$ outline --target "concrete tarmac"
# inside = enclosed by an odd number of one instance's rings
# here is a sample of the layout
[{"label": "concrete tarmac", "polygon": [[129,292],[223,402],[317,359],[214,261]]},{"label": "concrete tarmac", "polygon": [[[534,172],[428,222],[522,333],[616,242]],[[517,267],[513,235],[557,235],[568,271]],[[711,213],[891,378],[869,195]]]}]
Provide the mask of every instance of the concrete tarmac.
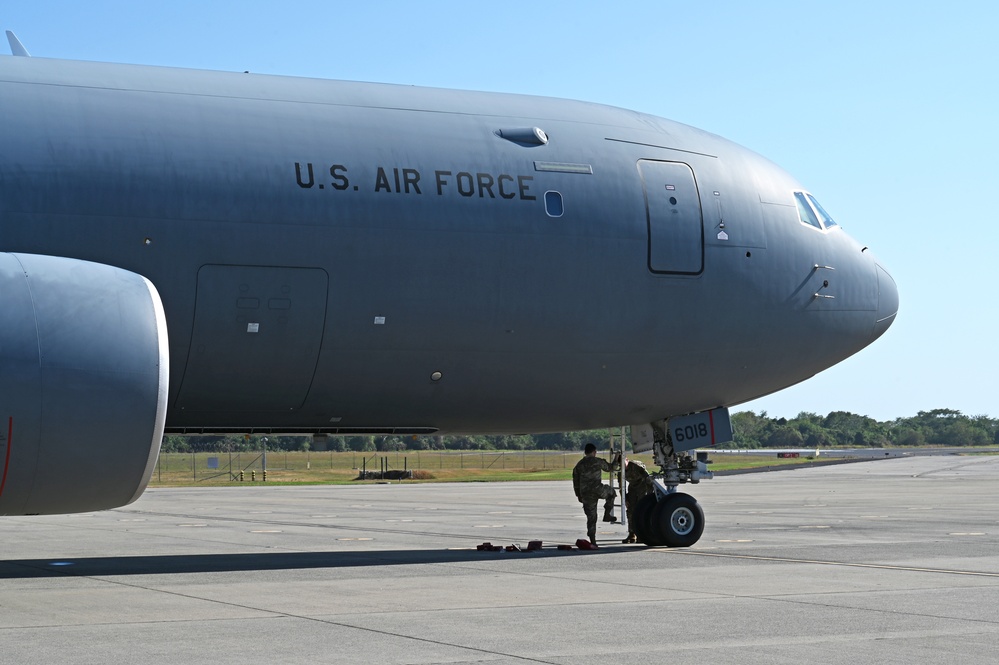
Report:
[{"label": "concrete tarmac", "polygon": [[[568,482],[340,486],[155,489],[126,508],[94,514],[0,519],[0,663],[213,663],[456,663],[577,665],[581,663],[976,663],[999,662],[999,457],[915,457],[720,478],[688,488],[706,511],[706,530],[696,547],[674,550],[622,544],[623,528],[607,525],[597,536],[606,544],[597,552],[557,552],[552,545],[573,542],[584,533],[585,518]],[[532,538],[545,541],[542,553],[479,552],[478,542],[526,545]]]}]

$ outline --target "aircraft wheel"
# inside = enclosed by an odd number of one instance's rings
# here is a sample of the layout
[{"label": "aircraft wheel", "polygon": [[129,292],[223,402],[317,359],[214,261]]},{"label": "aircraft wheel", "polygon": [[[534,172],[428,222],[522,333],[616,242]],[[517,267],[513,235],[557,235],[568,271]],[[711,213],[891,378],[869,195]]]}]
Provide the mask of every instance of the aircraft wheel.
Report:
[{"label": "aircraft wheel", "polygon": [[633,514],[629,516],[632,531],[636,534],[638,540],[649,546],[655,546],[663,543],[656,542],[652,527],[652,516],[657,504],[656,494],[653,492],[641,498],[635,506]]},{"label": "aircraft wheel", "polygon": [[699,539],[702,534],[704,526],[704,514],[702,509],[695,499],[689,495],[681,493],[675,493],[669,495],[657,504],[651,516],[651,530],[655,539],[668,547],[688,547],[694,545]]}]

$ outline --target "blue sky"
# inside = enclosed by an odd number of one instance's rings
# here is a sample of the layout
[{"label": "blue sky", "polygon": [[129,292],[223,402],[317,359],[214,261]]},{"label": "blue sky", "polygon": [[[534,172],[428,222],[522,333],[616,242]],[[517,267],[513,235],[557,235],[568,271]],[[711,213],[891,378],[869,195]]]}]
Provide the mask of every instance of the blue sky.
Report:
[{"label": "blue sky", "polygon": [[991,205],[999,188],[999,50],[994,31],[999,22],[999,4],[989,2],[909,3],[693,2],[599,2],[277,3],[228,1],[145,3],[96,0],[89,2],[0,2],[0,28],[14,30],[32,55],[549,95],[611,104],[670,118],[711,131],[758,151],[797,176],[851,235],[872,249],[898,282],[901,304],[896,324],[870,348],[800,385],[740,407],[779,416],[846,410],[885,420],[939,407],[999,417],[999,362],[994,338],[999,315],[999,222]]}]

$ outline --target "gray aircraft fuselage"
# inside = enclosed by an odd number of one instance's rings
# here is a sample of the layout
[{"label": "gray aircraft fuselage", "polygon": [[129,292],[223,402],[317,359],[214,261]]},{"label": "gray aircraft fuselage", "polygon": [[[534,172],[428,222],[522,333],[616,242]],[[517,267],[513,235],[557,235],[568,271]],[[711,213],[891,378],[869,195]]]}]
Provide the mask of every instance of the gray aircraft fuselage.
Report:
[{"label": "gray aircraft fuselage", "polygon": [[778,166],[727,140],[675,122],[612,107],[557,99],[361,83],[0,56],[0,242],[5,252],[74,258],[124,269],[147,277],[161,297],[170,339],[166,432],[539,432],[631,424],[747,401],[801,381],[859,351],[888,329],[897,309],[897,287],[872,255],[839,227],[802,222],[794,194],[806,189]]}]

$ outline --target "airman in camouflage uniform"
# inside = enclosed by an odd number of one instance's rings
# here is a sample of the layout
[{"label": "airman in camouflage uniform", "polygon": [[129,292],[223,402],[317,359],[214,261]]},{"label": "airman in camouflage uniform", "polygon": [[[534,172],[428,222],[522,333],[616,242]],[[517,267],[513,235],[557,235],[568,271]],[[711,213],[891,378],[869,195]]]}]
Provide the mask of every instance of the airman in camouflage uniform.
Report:
[{"label": "airman in camouflage uniform", "polygon": [[587,444],[584,450],[584,456],[575,466],[573,470],[573,488],[578,500],[583,504],[583,508],[587,518],[587,535],[591,543],[596,544],[597,504],[601,499],[605,500],[603,521],[612,523],[617,521],[613,513],[614,501],[617,493],[607,485],[602,483],[602,473],[615,471],[619,465],[619,460],[615,460],[613,464],[609,463],[605,460],[596,456],[596,447],[592,444]]},{"label": "airman in camouflage uniform", "polygon": [[637,537],[634,531],[634,510],[640,500],[645,496],[653,491],[653,484],[652,479],[644,463],[637,460],[628,460],[625,467],[625,475],[627,483],[627,492],[625,500],[629,530],[628,537],[621,542],[626,543],[637,543]]}]

